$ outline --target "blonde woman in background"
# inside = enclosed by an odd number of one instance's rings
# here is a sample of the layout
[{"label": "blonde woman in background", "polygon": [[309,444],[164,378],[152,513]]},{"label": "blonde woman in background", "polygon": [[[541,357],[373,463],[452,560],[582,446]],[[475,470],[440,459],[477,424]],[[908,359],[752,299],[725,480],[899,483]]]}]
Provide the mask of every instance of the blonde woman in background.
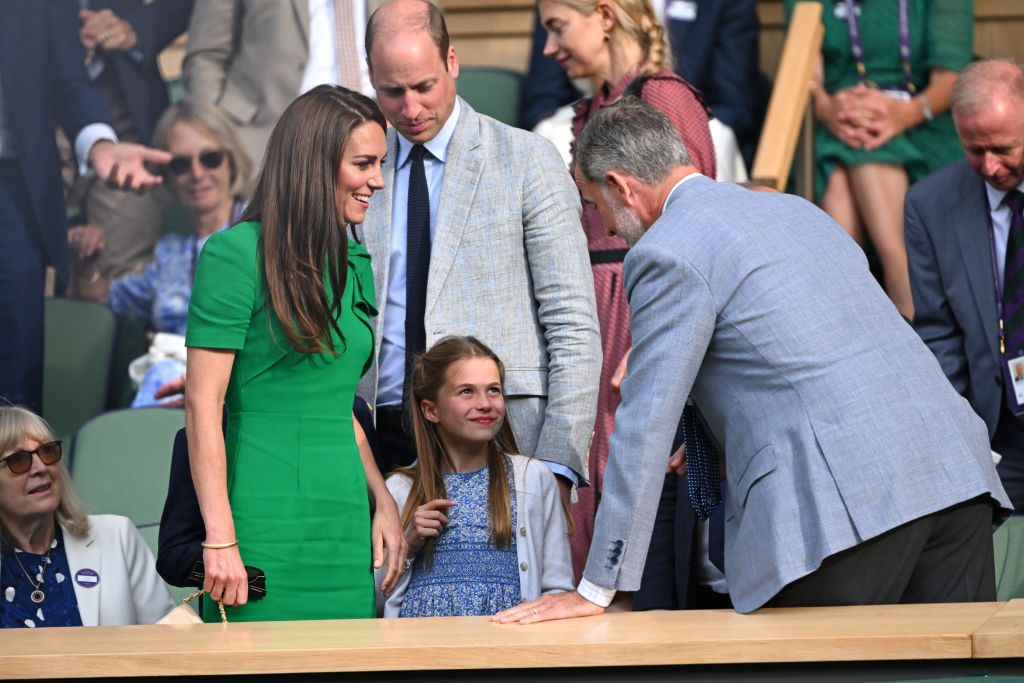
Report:
[{"label": "blonde woman in background", "polygon": [[[695,166],[706,176],[716,178],[715,157],[708,122],[708,112],[696,90],[672,70],[672,59],[663,28],[648,0],[540,0],[539,7],[541,20],[548,33],[544,54],[555,58],[571,79],[588,78],[593,82],[595,95],[576,103],[573,130],[574,140],[594,113],[625,96],[633,94],[667,115],[678,130]],[[619,396],[610,382],[631,345],[628,304],[622,282],[623,259],[628,245],[620,238],[609,234],[595,206],[584,205],[582,224],[587,237],[593,271],[604,358],[595,431],[590,450],[590,487],[579,490],[579,502],[572,507],[576,533],[572,536],[573,564],[578,579],[587,558]]]}]

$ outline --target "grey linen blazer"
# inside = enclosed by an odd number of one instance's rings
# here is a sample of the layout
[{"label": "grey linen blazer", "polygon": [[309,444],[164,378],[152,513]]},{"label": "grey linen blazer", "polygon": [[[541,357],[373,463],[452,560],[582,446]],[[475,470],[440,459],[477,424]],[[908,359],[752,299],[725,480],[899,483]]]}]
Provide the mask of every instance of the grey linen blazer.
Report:
[{"label": "grey linen blazer", "polygon": [[[236,124],[243,143],[258,170],[271,132],[285,108],[298,96],[309,53],[309,0],[201,0],[195,3],[183,66],[183,78],[188,94],[219,106]],[[367,16],[381,4],[383,0],[365,0]]]},{"label": "grey linen blazer", "polygon": [[789,583],[817,569],[823,559],[912,520],[987,493],[1007,512],[1010,506],[991,461],[985,427],[965,400],[953,390],[930,351],[901,317],[870,274],[863,252],[834,222],[813,205],[790,195],[759,193],[697,177],[684,183],[670,198],[666,211],[625,258],[625,274],[634,346],[618,412],[592,546],[584,576],[594,584],[631,591],[639,586],[671,441],[688,395],[692,396],[709,433],[724,456],[727,475],[725,561],[731,597],[739,612],[755,611]]},{"label": "grey linen blazer", "polygon": [[[493,349],[505,365],[508,411],[521,452],[570,467],[584,484],[587,478],[586,456],[594,425],[602,355],[594,297],[593,278],[580,217],[579,191],[553,145],[539,136],[506,125],[476,112],[463,100],[460,113],[449,147],[432,245],[425,318],[427,348],[444,335],[474,335]],[[386,317],[391,235],[391,193],[387,189],[374,195],[365,220],[356,232],[371,254],[379,312],[375,320],[375,339],[380,340],[382,321]],[[386,186],[393,186],[398,151],[397,134],[391,129],[387,138],[387,161],[383,170]],[[372,367],[360,385],[360,395],[374,406],[377,387],[378,342]]]},{"label": "grey linen blazer", "polygon": [[905,231],[911,287],[915,306],[914,327],[931,350],[956,390],[964,396],[986,423],[990,438],[995,434],[1002,404],[1004,382],[998,345],[995,282],[990,242],[990,213],[984,181],[963,159],[947,166],[915,184],[907,194],[905,205]]}]

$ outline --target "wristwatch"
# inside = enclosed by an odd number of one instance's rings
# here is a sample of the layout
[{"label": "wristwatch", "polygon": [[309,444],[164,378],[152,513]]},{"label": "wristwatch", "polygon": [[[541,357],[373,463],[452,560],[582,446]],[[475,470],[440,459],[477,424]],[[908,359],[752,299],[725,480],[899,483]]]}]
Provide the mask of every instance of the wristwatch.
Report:
[{"label": "wristwatch", "polygon": [[934,113],[926,97],[922,94],[915,98],[922,103],[922,115],[925,122],[930,122],[934,120]]}]

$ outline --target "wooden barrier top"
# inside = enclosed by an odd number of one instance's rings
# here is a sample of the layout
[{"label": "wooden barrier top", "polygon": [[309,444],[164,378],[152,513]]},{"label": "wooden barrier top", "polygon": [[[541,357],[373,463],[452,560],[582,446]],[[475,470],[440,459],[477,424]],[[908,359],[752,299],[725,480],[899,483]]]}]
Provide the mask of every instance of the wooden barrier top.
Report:
[{"label": "wooden barrier top", "polygon": [[1024,657],[1024,599],[1017,599],[1009,602],[975,632],[972,637],[975,658],[1001,658]]},{"label": "wooden barrier top", "polygon": [[[0,633],[0,679],[15,679],[432,670],[853,661],[969,659],[973,656],[972,638],[993,616],[1003,615],[983,641],[997,657],[1024,656],[1020,644],[1024,602],[1002,603],[767,609],[745,616],[729,610],[666,612],[613,613],[591,618],[523,626],[493,624],[486,618],[389,619],[306,622],[276,622],[159,626],[11,630]],[[1015,633],[1016,650],[1006,644],[1008,633]]]}]

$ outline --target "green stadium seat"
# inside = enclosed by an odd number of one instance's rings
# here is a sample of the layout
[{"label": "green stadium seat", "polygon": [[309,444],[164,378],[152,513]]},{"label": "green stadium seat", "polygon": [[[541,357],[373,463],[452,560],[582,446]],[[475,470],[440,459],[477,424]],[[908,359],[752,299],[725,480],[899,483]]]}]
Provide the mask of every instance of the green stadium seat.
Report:
[{"label": "green stadium seat", "polygon": [[458,79],[458,92],[476,111],[515,127],[518,123],[522,83],[522,74],[508,69],[485,67],[461,67]]},{"label": "green stadium seat", "polygon": [[138,526],[143,527],[159,523],[167,490],[172,448],[176,432],[184,426],[184,413],[182,409],[159,408],[116,410],[100,416],[83,425],[72,440],[70,463],[72,479],[89,512],[103,514],[127,515]]},{"label": "green stadium seat", "polygon": [[116,325],[113,313],[105,306],[96,303],[57,298],[45,301],[44,371],[43,388],[43,415],[59,435],[71,434],[89,419],[103,412],[106,404]]},{"label": "green stadium seat", "polygon": [[994,545],[994,556],[996,575],[997,601],[1006,601],[1018,598],[1024,598],[1024,516],[1014,515],[1002,524],[993,537]]}]

